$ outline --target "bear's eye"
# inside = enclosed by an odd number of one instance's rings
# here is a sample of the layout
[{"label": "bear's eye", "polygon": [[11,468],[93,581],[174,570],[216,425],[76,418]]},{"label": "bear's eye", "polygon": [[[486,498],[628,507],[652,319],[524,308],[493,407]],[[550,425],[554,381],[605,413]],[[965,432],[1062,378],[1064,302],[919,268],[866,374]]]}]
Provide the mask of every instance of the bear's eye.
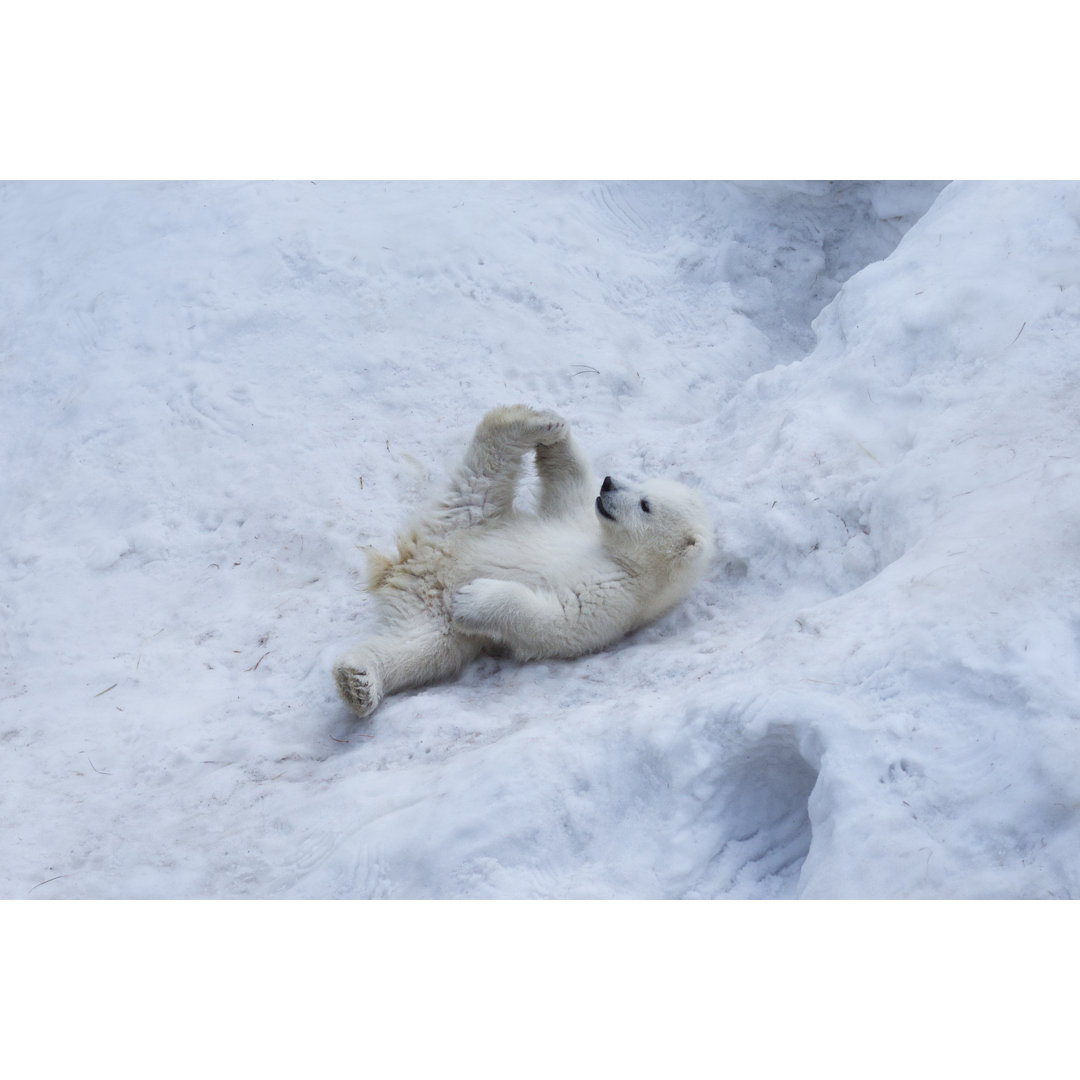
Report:
[{"label": "bear's eye", "polygon": [[640,506],[643,512],[647,513],[651,513],[651,507],[646,499],[642,499],[640,502]]}]

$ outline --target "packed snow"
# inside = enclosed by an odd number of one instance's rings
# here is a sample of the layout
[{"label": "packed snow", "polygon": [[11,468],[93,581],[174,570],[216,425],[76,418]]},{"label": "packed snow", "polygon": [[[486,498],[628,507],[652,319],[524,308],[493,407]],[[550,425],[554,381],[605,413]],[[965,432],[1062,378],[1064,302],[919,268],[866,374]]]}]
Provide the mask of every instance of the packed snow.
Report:
[{"label": "packed snow", "polygon": [[[1036,898],[1080,895],[1080,457],[1080,185],[1048,183],[293,183],[19,183],[0,186],[0,492],[5,538],[0,566],[0,895],[11,898]],[[364,545],[391,550],[396,532],[447,472],[487,408],[521,401],[566,416],[601,476],[669,476],[702,490],[715,522],[719,553],[703,585],[680,609],[608,651],[572,662],[481,661],[455,681],[390,697],[368,721],[356,721],[336,697],[330,665],[376,618],[362,587]]]}]

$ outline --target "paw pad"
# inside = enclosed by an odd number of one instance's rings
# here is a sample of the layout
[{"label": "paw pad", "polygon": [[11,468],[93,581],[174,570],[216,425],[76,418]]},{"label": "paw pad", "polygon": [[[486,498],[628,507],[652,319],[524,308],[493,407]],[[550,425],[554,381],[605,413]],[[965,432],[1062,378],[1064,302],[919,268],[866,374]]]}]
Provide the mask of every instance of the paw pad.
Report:
[{"label": "paw pad", "polygon": [[343,666],[339,666],[334,670],[335,680],[342,700],[361,717],[369,715],[378,704],[379,696],[375,682],[366,670]]}]

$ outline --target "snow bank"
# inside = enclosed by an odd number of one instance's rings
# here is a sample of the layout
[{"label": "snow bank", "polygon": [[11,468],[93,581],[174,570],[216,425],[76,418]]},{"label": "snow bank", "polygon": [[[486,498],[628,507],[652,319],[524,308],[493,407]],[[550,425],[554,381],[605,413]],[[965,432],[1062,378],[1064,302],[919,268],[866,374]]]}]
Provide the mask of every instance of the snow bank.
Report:
[{"label": "snow bank", "polygon": [[[1075,337],[1080,296],[1075,285],[1080,197],[1074,185],[952,185],[888,258],[851,279],[815,325],[820,343],[807,360],[753,379],[749,387],[768,408],[741,394],[728,405],[729,453],[759,458],[743,475],[741,556],[751,566],[777,562],[777,605],[790,611],[743,651],[747,674],[735,676],[726,691],[748,732],[793,728],[819,776],[808,807],[814,837],[797,888],[800,896],[1058,897],[1076,894],[1075,817],[1080,789],[1070,763],[1078,749],[1076,516],[1077,512]],[[774,685],[762,695],[756,673],[769,669]]]},{"label": "snow bank", "polygon": [[[1,496],[7,541],[0,567],[0,745],[5,759],[0,893],[36,897],[461,897],[1072,896],[1080,889],[1070,843],[1076,812],[1078,592],[1074,564],[1077,275],[1080,190],[1071,185],[754,185],[298,184],[267,185],[8,185],[0,189]],[[358,584],[359,544],[389,544],[403,515],[444,471],[486,407],[519,400],[557,409],[571,420],[601,474],[667,474],[702,488],[715,513],[722,552],[699,597],[612,651],[569,664],[481,663],[455,683],[391,698],[368,723],[354,723],[334,698],[328,664],[372,615]]]}]

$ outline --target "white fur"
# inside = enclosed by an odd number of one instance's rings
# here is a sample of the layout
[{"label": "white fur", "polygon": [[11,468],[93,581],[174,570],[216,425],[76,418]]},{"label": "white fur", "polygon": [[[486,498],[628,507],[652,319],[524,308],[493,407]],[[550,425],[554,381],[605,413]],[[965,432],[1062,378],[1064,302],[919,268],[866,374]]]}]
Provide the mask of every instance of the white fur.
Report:
[{"label": "white fur", "polygon": [[[484,651],[504,651],[521,661],[549,657],[572,658],[603,648],[668,610],[686,596],[705,569],[712,548],[711,529],[699,497],[687,487],[667,481],[651,481],[639,489],[623,488],[606,479],[599,495],[586,460],[561,417],[520,405],[491,410],[481,421],[445,495],[425,518],[399,539],[396,558],[372,554],[369,587],[380,602],[385,624],[381,633],[357,645],[336,662],[334,673],[343,700],[362,717],[371,714],[386,694],[450,677]],[[524,514],[512,506],[521,465],[525,454],[534,452],[541,490],[536,514]]]}]

